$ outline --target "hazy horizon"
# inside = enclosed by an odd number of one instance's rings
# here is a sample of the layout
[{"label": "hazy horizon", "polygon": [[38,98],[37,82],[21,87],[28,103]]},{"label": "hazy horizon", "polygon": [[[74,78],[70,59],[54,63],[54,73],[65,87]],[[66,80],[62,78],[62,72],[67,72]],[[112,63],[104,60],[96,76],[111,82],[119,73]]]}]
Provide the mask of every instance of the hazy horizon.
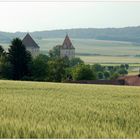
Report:
[{"label": "hazy horizon", "polygon": [[47,29],[42,30],[38,30],[28,31],[6,31],[0,30],[0,32],[14,33],[16,33],[20,32],[25,33],[30,32],[28,33],[36,32],[49,31],[54,31],[61,30],[65,30],[78,29],[89,29],[87,28],[91,29],[89,28],[94,29],[106,29],[113,28],[117,29],[121,28],[134,27],[140,27],[140,25],[136,25],[138,26],[131,26],[117,27],[108,27],[102,28],[98,27],[96,28],[92,27],[88,27],[74,28],[63,28],[65,29],[60,28],[56,29],[52,29],[46,30]]},{"label": "hazy horizon", "polygon": [[25,32],[44,31],[64,29],[87,28],[119,28],[135,26],[140,26],[140,18],[138,13],[140,13],[140,2],[42,2],[22,2],[5,2],[1,2],[0,0],[0,16],[1,20],[0,25],[0,31],[9,32]]}]

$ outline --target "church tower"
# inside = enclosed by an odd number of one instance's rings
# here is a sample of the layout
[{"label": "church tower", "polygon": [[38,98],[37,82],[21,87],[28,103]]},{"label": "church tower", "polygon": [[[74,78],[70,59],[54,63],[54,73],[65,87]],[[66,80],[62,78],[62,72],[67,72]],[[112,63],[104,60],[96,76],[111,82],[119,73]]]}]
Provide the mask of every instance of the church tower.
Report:
[{"label": "church tower", "polygon": [[65,38],[61,48],[60,49],[60,55],[61,57],[65,57],[66,56],[70,59],[75,57],[75,49],[68,35],[68,33]]}]

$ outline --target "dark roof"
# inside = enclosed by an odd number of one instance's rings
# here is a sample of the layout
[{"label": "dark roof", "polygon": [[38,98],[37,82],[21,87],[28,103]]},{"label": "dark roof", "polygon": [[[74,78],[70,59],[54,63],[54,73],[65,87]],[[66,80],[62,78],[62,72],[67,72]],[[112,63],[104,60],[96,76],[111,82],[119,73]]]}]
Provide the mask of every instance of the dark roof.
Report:
[{"label": "dark roof", "polygon": [[66,35],[66,36],[63,43],[62,48],[65,49],[74,49],[74,47],[68,35]]},{"label": "dark roof", "polygon": [[39,46],[37,44],[30,35],[28,32],[27,34],[22,41],[22,42],[26,47],[30,47],[39,48]]}]

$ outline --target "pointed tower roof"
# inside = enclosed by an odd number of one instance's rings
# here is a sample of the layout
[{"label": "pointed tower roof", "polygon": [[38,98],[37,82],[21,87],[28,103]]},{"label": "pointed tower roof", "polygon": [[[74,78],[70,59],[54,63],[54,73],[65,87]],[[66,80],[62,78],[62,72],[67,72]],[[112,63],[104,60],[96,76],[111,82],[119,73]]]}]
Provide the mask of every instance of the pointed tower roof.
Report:
[{"label": "pointed tower roof", "polygon": [[67,34],[64,40],[62,47],[64,49],[74,49],[74,47],[68,35],[69,34]]},{"label": "pointed tower roof", "polygon": [[30,35],[28,32],[27,34],[22,41],[23,44],[27,47],[39,48],[39,46],[37,44]]}]

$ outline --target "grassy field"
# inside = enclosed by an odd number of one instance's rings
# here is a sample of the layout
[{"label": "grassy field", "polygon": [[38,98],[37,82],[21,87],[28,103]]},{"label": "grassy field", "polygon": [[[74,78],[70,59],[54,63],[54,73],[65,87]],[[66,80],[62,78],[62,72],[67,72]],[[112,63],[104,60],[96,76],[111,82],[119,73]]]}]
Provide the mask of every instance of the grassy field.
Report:
[{"label": "grassy field", "polygon": [[105,64],[113,64],[111,65],[119,64],[123,64],[127,63],[132,65],[136,63],[139,64],[140,64],[140,58],[136,57],[128,57],[118,56],[120,57],[116,56],[78,56],[87,63],[90,64],[100,63],[100,64],[104,63]]},{"label": "grassy field", "polygon": [[109,86],[92,85],[70,84],[45,83],[31,82],[2,81],[1,81],[0,82],[0,138],[140,138],[140,128],[139,130],[140,122],[140,87]]},{"label": "grassy field", "polygon": [[[140,46],[134,45],[131,43],[126,42],[112,41],[106,41],[90,39],[71,39],[74,46],[75,46],[77,54],[78,53],[85,53],[92,54],[109,55],[140,55],[140,53],[137,51],[140,51]],[[62,38],[54,38],[52,39],[48,39],[36,40],[39,45],[40,45],[41,49],[45,51],[46,49],[47,51],[49,50],[54,46],[58,44],[62,44],[64,39]]]}]

